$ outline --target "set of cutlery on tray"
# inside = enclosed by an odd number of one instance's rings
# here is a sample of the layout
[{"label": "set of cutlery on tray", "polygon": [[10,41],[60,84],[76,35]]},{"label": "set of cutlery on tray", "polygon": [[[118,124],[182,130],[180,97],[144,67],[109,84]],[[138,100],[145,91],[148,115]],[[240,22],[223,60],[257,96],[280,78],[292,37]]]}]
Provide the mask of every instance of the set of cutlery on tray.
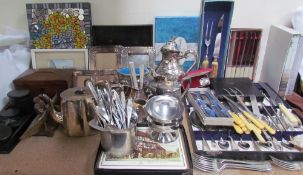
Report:
[{"label": "set of cutlery on tray", "polygon": [[[210,91],[198,92],[191,92],[191,95],[202,112],[204,116],[198,116],[196,108],[190,115],[191,124],[198,130],[202,131],[199,136],[201,140],[195,140],[197,148],[205,152],[235,151],[236,153],[248,151],[267,152],[287,152],[300,153],[303,147],[302,142],[303,137],[302,132],[303,130],[301,121],[294,115],[281,103],[274,105],[272,100],[264,92],[263,95],[266,106],[262,103],[257,102],[256,96],[249,97],[253,99],[247,107],[247,101],[244,101],[243,94],[239,89],[235,88],[224,89],[229,95],[224,95],[215,99],[209,95]],[[211,172],[220,172],[226,168],[236,168],[260,171],[271,171],[271,165],[269,161],[239,161],[228,159],[211,158],[197,152],[192,155],[194,166],[202,171]],[[303,163],[299,161],[287,161],[278,159],[273,156],[269,156],[273,164],[288,170],[299,170],[303,169]],[[221,126],[205,126],[206,118],[219,119],[224,117],[232,119],[233,122],[231,127]],[[206,132],[209,128],[220,132]],[[217,142],[211,134],[216,133]],[[241,140],[243,135],[246,140]],[[231,130],[234,134],[228,134]],[[225,134],[220,136],[220,133],[227,133]],[[261,113],[259,108],[262,108]],[[233,126],[233,132],[231,128]]]}]

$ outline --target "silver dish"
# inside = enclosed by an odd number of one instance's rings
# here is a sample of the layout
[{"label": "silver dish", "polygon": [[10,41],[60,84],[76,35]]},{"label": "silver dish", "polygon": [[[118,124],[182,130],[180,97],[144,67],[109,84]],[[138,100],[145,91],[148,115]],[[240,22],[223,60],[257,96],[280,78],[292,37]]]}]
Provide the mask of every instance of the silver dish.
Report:
[{"label": "silver dish", "polygon": [[175,97],[168,95],[158,95],[160,96],[155,96],[148,100],[145,107],[146,111],[150,117],[152,121],[161,124],[166,124],[177,123],[181,122],[182,118],[182,114],[184,110],[184,106],[183,106],[182,102]]}]

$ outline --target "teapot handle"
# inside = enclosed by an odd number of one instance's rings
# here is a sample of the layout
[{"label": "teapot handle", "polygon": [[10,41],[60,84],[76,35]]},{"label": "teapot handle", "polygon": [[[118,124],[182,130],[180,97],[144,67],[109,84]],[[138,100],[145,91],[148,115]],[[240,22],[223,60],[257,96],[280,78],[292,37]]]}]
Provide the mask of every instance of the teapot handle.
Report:
[{"label": "teapot handle", "polygon": [[196,64],[198,60],[198,56],[196,51],[192,50],[188,50],[184,53],[183,58],[187,59],[185,58],[189,58],[188,57],[189,54],[194,55],[194,57],[195,59],[193,64],[192,65],[186,72],[187,73],[192,70],[192,69]]}]

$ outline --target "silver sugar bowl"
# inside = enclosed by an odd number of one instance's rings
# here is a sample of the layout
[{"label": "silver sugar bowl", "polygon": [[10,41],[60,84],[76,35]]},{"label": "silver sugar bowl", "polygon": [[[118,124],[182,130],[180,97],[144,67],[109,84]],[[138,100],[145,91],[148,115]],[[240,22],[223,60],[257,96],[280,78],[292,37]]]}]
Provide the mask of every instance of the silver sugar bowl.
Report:
[{"label": "silver sugar bowl", "polygon": [[177,98],[173,96],[169,95],[157,95],[159,96],[155,96],[148,100],[145,106],[145,109],[148,115],[147,119],[149,127],[150,127],[150,138],[158,142],[163,143],[167,143],[175,141],[178,137],[179,136],[178,131],[178,129],[183,118],[182,115],[184,110],[184,106],[182,102]]}]

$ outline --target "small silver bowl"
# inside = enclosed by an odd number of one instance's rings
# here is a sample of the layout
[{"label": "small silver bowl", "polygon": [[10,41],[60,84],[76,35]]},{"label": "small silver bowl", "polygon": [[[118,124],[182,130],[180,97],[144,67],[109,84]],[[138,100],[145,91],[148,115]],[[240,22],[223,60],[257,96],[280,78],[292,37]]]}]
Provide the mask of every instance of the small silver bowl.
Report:
[{"label": "small silver bowl", "polygon": [[150,128],[150,138],[158,142],[163,143],[167,143],[175,141],[178,137],[178,128],[182,120],[182,114],[184,110],[184,107],[182,103],[175,97],[168,95],[158,95],[160,96],[155,96],[148,100],[146,104],[145,109],[148,114],[148,119],[147,117],[148,124]]},{"label": "small silver bowl", "polygon": [[145,106],[146,111],[150,117],[153,122],[164,125],[171,124],[180,123],[182,120],[182,114],[184,110],[184,106],[182,102],[180,102],[180,100],[173,96],[167,95],[157,95],[159,96],[155,96],[148,100]]}]

